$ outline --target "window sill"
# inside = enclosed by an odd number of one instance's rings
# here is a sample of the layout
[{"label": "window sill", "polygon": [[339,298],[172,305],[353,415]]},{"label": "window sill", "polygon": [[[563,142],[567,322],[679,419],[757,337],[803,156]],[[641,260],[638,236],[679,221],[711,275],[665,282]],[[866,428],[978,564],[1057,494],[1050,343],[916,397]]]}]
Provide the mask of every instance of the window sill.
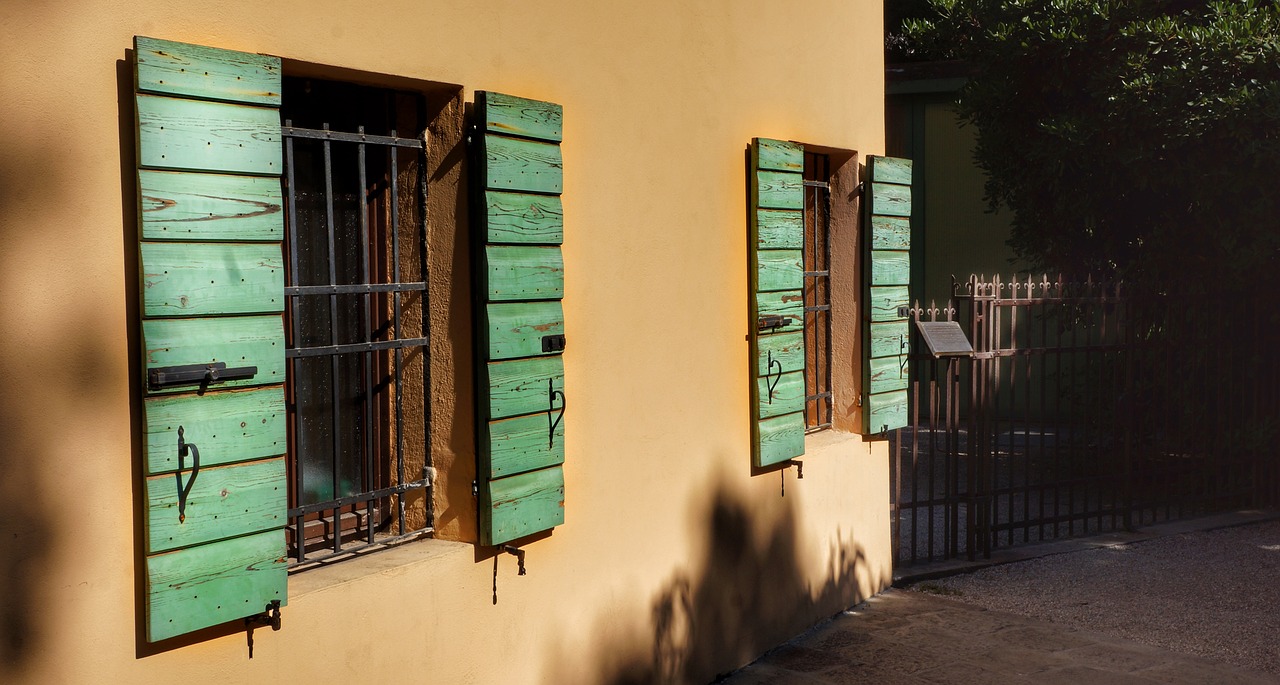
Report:
[{"label": "window sill", "polygon": [[299,573],[291,573],[288,580],[288,590],[291,601],[349,583],[363,580],[376,575],[395,575],[410,567],[430,563],[452,563],[460,556],[467,561],[474,560],[475,546],[470,543],[431,539],[424,539],[395,546],[390,548],[362,554],[357,558],[350,558],[311,568]]}]

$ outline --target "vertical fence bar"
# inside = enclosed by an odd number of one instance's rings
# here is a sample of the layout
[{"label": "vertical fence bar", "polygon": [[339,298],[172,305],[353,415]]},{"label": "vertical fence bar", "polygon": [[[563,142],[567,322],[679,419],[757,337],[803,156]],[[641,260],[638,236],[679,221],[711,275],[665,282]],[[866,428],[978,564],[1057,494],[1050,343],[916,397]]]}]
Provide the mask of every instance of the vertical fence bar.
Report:
[{"label": "vertical fence bar", "polygon": [[[373,368],[376,353],[370,351],[362,354],[364,377],[364,413],[365,458],[362,469],[365,479],[363,489],[368,490],[376,488],[373,466],[375,455],[374,428],[374,383]],[[361,251],[361,271],[362,283],[368,284],[373,282],[370,264],[370,243],[368,217],[368,195],[366,146],[363,141],[358,146],[358,190]],[[362,296],[363,312],[363,341],[372,342],[373,336],[371,295],[366,293]],[[374,499],[368,499],[365,508],[366,543],[372,544],[374,540]],[[361,124],[356,130],[362,136],[365,132],[365,127]]]},{"label": "vertical fence bar", "polygon": [[[294,138],[289,136],[285,137],[286,177],[288,200],[288,235],[290,246],[290,283],[295,286],[301,285],[299,275],[294,150]],[[304,454],[304,441],[300,415],[295,412],[292,428],[295,439],[295,457],[290,460],[294,473],[295,502],[300,505],[303,501],[303,470],[298,455]],[[295,532],[296,558],[299,563],[305,560],[305,514],[298,513],[294,522]],[[293,296],[289,302],[292,312],[290,317],[292,345],[296,346],[300,344],[300,335],[297,311],[300,301],[299,296]],[[289,360],[291,375],[296,379],[300,360],[296,358]],[[289,385],[294,395],[291,399],[297,407],[296,390],[294,384]],[[292,129],[292,120],[285,120],[285,126]]]}]

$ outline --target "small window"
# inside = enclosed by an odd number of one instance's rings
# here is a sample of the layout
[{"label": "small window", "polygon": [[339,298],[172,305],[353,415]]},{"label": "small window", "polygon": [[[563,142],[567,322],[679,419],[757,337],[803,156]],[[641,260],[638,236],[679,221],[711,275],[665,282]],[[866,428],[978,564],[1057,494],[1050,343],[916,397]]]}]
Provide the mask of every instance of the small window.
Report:
[{"label": "small window", "polygon": [[805,419],[807,432],[829,428],[832,424],[830,244],[830,159],[825,155],[806,151],[804,155],[804,239],[803,244],[804,284],[805,394]]},{"label": "small window", "polygon": [[285,78],[283,87],[286,308],[289,503],[287,537],[291,562],[296,565],[430,533],[432,520],[426,427],[427,351],[424,146],[425,104],[421,94],[313,79]]}]

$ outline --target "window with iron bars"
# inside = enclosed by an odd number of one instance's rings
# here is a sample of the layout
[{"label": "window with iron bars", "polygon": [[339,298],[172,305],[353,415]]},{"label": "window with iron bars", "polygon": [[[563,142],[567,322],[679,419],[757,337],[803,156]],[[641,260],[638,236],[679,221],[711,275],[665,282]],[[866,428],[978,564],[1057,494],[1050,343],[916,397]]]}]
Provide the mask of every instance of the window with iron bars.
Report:
[{"label": "window with iron bars", "polygon": [[804,220],[805,232],[803,245],[806,367],[805,372],[805,417],[807,430],[814,431],[829,428],[832,424],[830,252],[830,161],[827,155],[806,151],[804,161]]},{"label": "window with iron bars", "polygon": [[286,229],[286,308],[289,500],[287,539],[293,566],[425,535],[432,531],[429,449],[426,244],[425,103],[420,94],[315,79],[285,78],[283,97]]}]

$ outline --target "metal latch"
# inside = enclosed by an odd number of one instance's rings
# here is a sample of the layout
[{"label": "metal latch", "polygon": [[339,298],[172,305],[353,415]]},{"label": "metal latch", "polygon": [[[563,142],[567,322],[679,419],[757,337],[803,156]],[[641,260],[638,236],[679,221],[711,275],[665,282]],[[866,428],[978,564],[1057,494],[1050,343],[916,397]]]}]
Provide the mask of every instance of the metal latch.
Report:
[{"label": "metal latch", "polygon": [[783,327],[787,325],[788,321],[791,317],[780,315],[767,315],[759,318],[757,325],[759,330],[773,329]]},{"label": "metal latch", "polygon": [[248,649],[248,656],[252,660],[254,647],[253,632],[256,627],[269,627],[274,631],[280,631],[282,623],[280,608],[281,604],[280,600],[272,600],[265,608],[263,613],[244,618],[247,635]]},{"label": "metal latch", "polygon": [[566,344],[566,337],[562,334],[554,335],[543,336],[541,340],[542,352],[553,352],[564,351]]},{"label": "metal latch", "polygon": [[228,368],[224,362],[212,362],[214,363],[157,367],[148,370],[148,384],[150,389],[154,390],[186,385],[196,385],[205,386],[226,381],[253,378],[258,370],[256,366]]}]

